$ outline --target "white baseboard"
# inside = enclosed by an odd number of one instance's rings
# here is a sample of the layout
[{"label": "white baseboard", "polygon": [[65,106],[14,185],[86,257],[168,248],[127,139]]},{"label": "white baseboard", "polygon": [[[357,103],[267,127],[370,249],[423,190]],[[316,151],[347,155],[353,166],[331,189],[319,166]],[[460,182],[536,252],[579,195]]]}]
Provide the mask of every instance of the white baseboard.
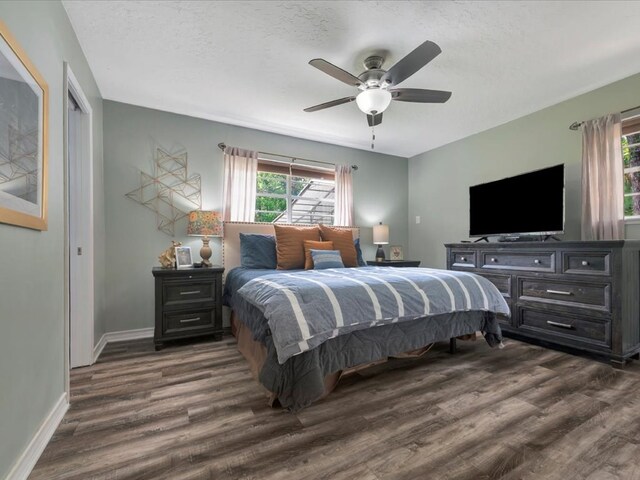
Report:
[{"label": "white baseboard", "polygon": [[63,393],[53,408],[43,422],[29,444],[18,459],[8,474],[7,480],[25,480],[27,479],[64,416],[69,406],[66,393]]},{"label": "white baseboard", "polygon": [[[64,416],[69,406],[66,391],[59,399],[10,471],[6,480],[26,480],[30,474]],[[154,334],[154,328],[139,329],[113,332],[108,332],[103,334],[93,351],[93,362],[95,362],[106,345],[111,342],[118,342],[139,339],[152,338]]]},{"label": "white baseboard", "polygon": [[154,327],[146,328],[104,333],[97,344],[95,346],[93,352],[93,363],[95,363],[105,347],[109,343],[149,338],[153,338],[154,334]]},{"label": "white baseboard", "polygon": [[100,339],[98,343],[95,346],[93,352],[93,362],[91,363],[95,363],[102,352],[107,343],[107,339],[106,334],[103,334]]},{"label": "white baseboard", "polygon": [[108,332],[104,334],[105,339],[105,343],[126,341],[139,339],[150,338],[154,337],[154,327],[146,328],[113,332]]},{"label": "white baseboard", "polygon": [[97,344],[95,346],[93,352],[93,363],[95,363],[102,352],[107,343],[125,341],[148,338],[152,338],[154,335],[154,328],[148,328],[138,329],[104,333]]}]

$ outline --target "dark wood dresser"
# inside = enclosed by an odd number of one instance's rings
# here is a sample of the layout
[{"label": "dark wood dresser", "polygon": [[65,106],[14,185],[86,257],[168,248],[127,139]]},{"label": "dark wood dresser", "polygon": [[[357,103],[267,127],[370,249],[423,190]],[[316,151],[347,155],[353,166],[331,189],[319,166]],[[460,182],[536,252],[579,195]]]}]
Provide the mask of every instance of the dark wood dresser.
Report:
[{"label": "dark wood dresser", "polygon": [[447,245],[447,269],[473,272],[490,280],[500,291],[510,306],[512,314],[511,318],[501,318],[503,335],[550,346],[566,347],[607,357],[615,366],[621,366],[631,357],[637,358],[640,351],[640,241],[603,241],[575,242],[460,243]]},{"label": "dark wood dresser", "polygon": [[220,267],[177,269],[166,269],[157,267],[152,270],[155,280],[155,326],[154,339],[156,350],[161,349],[166,341],[203,336],[215,336],[217,340],[222,338],[223,331],[222,322],[222,275],[225,269]]}]

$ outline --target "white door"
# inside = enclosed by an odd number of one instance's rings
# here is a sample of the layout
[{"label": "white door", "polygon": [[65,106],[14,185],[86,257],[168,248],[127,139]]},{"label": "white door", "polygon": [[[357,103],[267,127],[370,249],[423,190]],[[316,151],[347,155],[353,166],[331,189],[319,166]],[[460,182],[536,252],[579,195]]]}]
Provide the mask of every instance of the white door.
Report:
[{"label": "white door", "polygon": [[79,85],[69,70],[68,75],[67,144],[68,228],[69,288],[69,363],[71,368],[93,364],[94,332],[94,287],[93,272],[94,268],[93,247],[93,193],[92,129],[91,108]]}]

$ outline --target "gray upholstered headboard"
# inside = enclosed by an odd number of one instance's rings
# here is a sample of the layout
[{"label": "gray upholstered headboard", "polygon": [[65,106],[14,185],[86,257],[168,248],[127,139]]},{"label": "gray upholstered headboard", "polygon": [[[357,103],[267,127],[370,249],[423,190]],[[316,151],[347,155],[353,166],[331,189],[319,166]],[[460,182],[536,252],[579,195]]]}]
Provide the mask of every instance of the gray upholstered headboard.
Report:
[{"label": "gray upholstered headboard", "polygon": [[[259,234],[274,234],[274,226],[270,223],[229,222],[224,222],[224,233],[222,245],[223,264],[226,273],[234,267],[240,266],[240,233]],[[351,229],[353,234],[353,239],[359,238],[359,227],[337,227]],[[299,225],[297,224],[293,226],[312,226],[310,225]]]}]

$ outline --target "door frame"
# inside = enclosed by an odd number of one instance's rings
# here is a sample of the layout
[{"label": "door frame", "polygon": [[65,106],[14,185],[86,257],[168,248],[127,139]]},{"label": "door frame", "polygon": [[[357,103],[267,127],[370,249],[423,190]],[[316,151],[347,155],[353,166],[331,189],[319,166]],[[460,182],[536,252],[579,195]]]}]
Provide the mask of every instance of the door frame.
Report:
[{"label": "door frame", "polygon": [[[64,61],[63,76],[63,124],[64,204],[65,230],[64,253],[65,277],[64,299],[65,305],[65,333],[64,338],[65,376],[65,389],[69,398],[70,368],[82,365],[89,365],[93,363],[95,309],[94,290],[94,239],[93,144],[93,112],[90,104],[69,64]],[[85,187],[84,195],[86,208],[81,212],[83,218],[87,223],[82,255],[87,259],[83,285],[83,300],[89,313],[88,318],[81,319],[71,314],[73,307],[70,296],[72,283],[77,276],[70,263],[76,255],[72,255],[71,248],[75,248],[71,243],[69,190],[70,186],[69,142],[69,93],[73,96],[83,114],[87,115],[87,142],[77,145],[77,150],[83,152],[83,158],[88,168],[82,168],[82,181]],[[71,366],[71,348],[74,353],[73,360],[80,359]]]}]

